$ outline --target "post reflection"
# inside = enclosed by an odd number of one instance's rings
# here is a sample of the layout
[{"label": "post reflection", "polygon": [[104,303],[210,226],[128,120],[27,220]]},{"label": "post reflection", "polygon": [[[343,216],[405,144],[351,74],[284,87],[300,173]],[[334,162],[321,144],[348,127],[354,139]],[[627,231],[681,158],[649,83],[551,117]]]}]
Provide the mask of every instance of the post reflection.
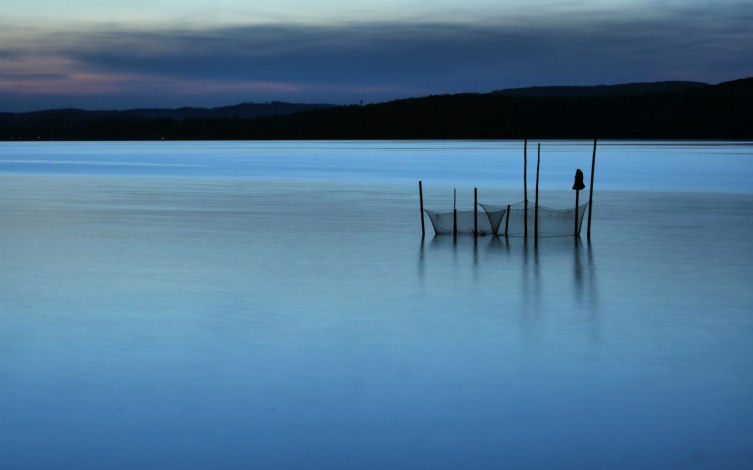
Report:
[{"label": "post reflection", "polygon": [[474,280],[478,280],[479,272],[479,265],[478,242],[478,238],[474,236],[473,245],[473,255],[472,259],[473,269],[473,276]]},{"label": "post reflection", "polygon": [[574,271],[573,276],[575,297],[579,302],[582,301],[583,295],[583,269],[581,261],[581,245],[580,240],[576,238],[573,251],[574,255],[574,263],[573,261]]},{"label": "post reflection", "polygon": [[588,300],[587,312],[588,314],[587,321],[592,328],[591,335],[592,339],[597,340],[601,338],[600,308],[597,284],[596,267],[595,269],[591,243],[589,242],[586,249],[587,261],[587,272]]},{"label": "post reflection", "polygon": [[[589,336],[596,341],[600,338],[600,305],[598,293],[598,249],[579,240],[573,242],[572,238],[544,238],[536,242],[518,238],[508,239],[496,236],[476,239],[445,236],[435,236],[429,241],[420,240],[418,259],[418,275],[423,283],[426,274],[433,264],[446,273],[449,265],[452,279],[459,280],[468,275],[472,286],[494,288],[498,293],[499,301],[510,307],[505,309],[505,314],[517,311],[520,316],[522,333],[529,334],[545,322],[562,320],[561,312],[570,312],[583,323],[588,325]],[[435,251],[435,257],[425,250]]]},{"label": "post reflection", "polygon": [[593,257],[592,247],[590,242],[587,247],[587,254],[588,276],[590,295],[593,304],[596,305],[598,304],[598,294],[597,289],[595,269]]},{"label": "post reflection", "polygon": [[422,235],[420,241],[418,257],[418,261],[417,270],[419,280],[422,282],[424,281],[425,259],[424,260],[425,242],[425,235]]}]

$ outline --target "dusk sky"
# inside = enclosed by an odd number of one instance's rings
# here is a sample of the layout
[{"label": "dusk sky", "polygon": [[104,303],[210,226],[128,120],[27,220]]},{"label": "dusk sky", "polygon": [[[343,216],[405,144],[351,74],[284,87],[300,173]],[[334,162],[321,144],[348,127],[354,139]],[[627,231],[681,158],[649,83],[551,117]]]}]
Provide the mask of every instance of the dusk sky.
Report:
[{"label": "dusk sky", "polygon": [[691,80],[715,83],[753,75],[753,1],[664,0],[568,1],[482,0],[295,1],[188,0],[178,1],[140,0],[3,0],[0,4],[0,111],[24,111],[53,108],[118,109],[141,107],[217,106],[271,100],[344,104],[458,92],[486,92],[503,88],[542,85],[584,85],[669,80]]}]

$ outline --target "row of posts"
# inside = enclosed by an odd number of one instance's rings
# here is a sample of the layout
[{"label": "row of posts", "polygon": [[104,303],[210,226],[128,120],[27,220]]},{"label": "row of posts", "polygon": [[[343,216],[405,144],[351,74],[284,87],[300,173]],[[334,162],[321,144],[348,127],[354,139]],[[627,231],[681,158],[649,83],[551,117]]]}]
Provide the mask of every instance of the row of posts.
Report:
[{"label": "row of posts", "polygon": [[[587,238],[590,242],[594,177],[597,140],[594,138],[590,179],[587,225]],[[576,191],[574,225],[574,236],[579,237],[579,191],[584,188],[582,171],[578,168],[576,171],[574,184],[572,189]],[[541,145],[539,142],[537,152],[534,222],[534,238],[538,240],[539,179],[540,171],[540,153]],[[528,237],[528,210],[527,187],[527,138],[524,142],[524,239]],[[474,237],[478,237],[478,191],[474,186]],[[425,229],[422,186],[422,181],[419,182],[420,213],[422,236],[425,236]],[[453,236],[457,237],[456,189],[453,189]],[[508,236],[510,205],[508,203],[505,218],[505,237]]]}]

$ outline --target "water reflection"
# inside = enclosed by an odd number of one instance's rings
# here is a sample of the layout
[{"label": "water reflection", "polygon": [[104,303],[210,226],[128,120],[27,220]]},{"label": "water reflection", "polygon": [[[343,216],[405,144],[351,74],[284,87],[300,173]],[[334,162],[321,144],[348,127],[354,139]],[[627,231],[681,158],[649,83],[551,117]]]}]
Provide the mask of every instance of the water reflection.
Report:
[{"label": "water reflection", "polygon": [[[593,249],[591,243],[583,244],[581,240],[576,240],[574,247],[574,255],[573,259],[574,273],[573,277],[575,297],[579,303],[587,302],[592,306],[598,306],[598,295],[596,281],[596,270],[594,264]],[[584,260],[586,265],[584,268]]]},{"label": "water reflection", "polygon": [[[459,238],[448,236],[435,236],[427,243],[421,238],[418,257],[418,275],[423,285],[427,273],[434,266],[438,274],[451,267],[448,278],[462,280],[465,272],[474,287],[481,288],[494,286],[506,302],[513,302],[512,307],[521,314],[523,330],[528,331],[552,315],[564,312],[573,312],[592,327],[591,336],[594,340],[599,338],[599,319],[598,270],[592,245],[567,237],[542,239],[538,241],[499,237]],[[452,250],[449,257],[442,256],[448,248]],[[434,252],[436,256],[427,255],[427,250]]]},{"label": "water reflection", "polygon": [[478,280],[479,272],[479,266],[478,243],[478,238],[474,236],[473,247],[473,276],[474,280]]},{"label": "water reflection", "polygon": [[601,330],[599,310],[599,299],[596,278],[597,278],[594,263],[591,243],[589,242],[586,249],[587,263],[587,269],[586,278],[588,289],[588,304],[586,308],[587,316],[587,322],[592,328],[591,337],[595,340],[601,339]]},{"label": "water reflection", "polygon": [[504,250],[509,256],[510,249],[509,248],[509,240],[502,237],[496,236],[491,237],[487,246],[488,251],[492,252],[495,251],[500,251]]},{"label": "water reflection", "polygon": [[574,290],[577,301],[582,301],[583,289],[583,270],[581,260],[581,245],[580,240],[576,238],[574,246],[574,274],[573,278],[574,282]]},{"label": "water reflection", "polygon": [[424,267],[425,263],[424,259],[424,255],[425,235],[422,235],[420,241],[418,259],[417,271],[418,273],[419,279],[423,284],[424,276]]}]

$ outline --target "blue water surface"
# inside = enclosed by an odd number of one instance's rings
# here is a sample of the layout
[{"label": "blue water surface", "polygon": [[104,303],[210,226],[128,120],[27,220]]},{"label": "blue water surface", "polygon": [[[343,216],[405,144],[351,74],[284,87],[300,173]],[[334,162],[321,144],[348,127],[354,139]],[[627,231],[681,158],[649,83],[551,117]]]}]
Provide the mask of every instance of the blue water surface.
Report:
[{"label": "blue water surface", "polygon": [[[453,188],[458,188],[458,206],[471,208],[474,186],[482,202],[501,204],[522,200],[523,142],[451,141],[327,141],[323,142],[269,142],[1,143],[0,157],[0,469],[117,468],[602,469],[742,469],[753,463],[753,360],[753,145],[739,142],[602,142],[598,146],[591,243],[584,236],[532,240],[498,237],[434,237],[430,224],[421,238],[416,181],[422,179],[427,208],[451,209]],[[590,173],[592,141],[542,142],[541,201],[570,208],[574,168]],[[536,142],[528,143],[530,198],[534,187]]]}]

